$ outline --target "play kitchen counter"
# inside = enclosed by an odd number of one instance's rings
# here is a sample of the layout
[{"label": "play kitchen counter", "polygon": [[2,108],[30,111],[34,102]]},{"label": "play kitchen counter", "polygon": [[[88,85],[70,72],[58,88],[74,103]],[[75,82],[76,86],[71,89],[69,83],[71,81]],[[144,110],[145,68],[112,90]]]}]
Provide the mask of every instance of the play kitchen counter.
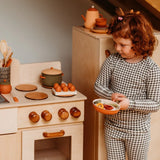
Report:
[{"label": "play kitchen counter", "polygon": [[[76,95],[69,97],[58,97],[53,95],[51,89],[49,89],[42,87],[38,80],[39,78],[40,71],[52,65],[54,67],[60,68],[60,62],[51,62],[45,63],[27,64],[21,65],[16,59],[12,66],[11,72],[12,86],[12,93],[18,98],[18,102],[14,102],[12,94],[6,94],[2,95],[10,102],[8,103],[0,103],[0,159],[5,160],[52,160],[83,160],[83,132],[84,110],[84,102],[87,98],[78,91]],[[45,93],[49,96],[42,100],[35,100],[29,99],[25,97],[26,92],[19,91],[15,89],[15,86],[19,84],[25,84],[32,84],[38,87],[37,88],[36,92],[41,92]]]}]

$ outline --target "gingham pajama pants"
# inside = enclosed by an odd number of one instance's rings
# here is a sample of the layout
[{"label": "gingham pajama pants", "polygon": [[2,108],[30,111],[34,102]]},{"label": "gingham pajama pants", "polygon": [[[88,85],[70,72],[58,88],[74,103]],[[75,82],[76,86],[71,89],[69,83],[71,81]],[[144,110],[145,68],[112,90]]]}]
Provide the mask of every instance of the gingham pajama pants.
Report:
[{"label": "gingham pajama pants", "polygon": [[112,129],[105,126],[105,141],[107,152],[107,160],[126,160],[126,154],[128,159],[129,160],[147,160],[147,155],[150,139],[150,134],[149,132],[143,133],[132,133],[124,132]]}]

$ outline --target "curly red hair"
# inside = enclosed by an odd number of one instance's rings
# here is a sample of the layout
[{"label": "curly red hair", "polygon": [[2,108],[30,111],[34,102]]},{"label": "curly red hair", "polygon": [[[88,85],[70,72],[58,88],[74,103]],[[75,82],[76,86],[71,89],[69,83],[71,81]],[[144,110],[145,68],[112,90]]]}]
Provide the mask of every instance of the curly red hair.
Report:
[{"label": "curly red hair", "polygon": [[133,46],[132,50],[133,49],[136,53],[142,54],[145,59],[148,56],[152,56],[156,40],[154,35],[153,33],[153,29],[151,25],[147,19],[138,11],[139,12],[135,12],[131,11],[133,12],[128,12],[124,14],[121,16],[115,16],[112,20],[108,28],[108,33],[113,35],[115,37],[119,37],[127,39],[131,39]]}]

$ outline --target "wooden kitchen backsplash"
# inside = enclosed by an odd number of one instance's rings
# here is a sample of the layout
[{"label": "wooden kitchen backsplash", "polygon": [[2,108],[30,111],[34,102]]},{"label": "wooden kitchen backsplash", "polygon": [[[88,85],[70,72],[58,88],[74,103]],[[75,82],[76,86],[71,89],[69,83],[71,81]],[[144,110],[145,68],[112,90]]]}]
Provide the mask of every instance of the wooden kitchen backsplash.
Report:
[{"label": "wooden kitchen backsplash", "polygon": [[62,70],[61,69],[61,62],[59,61],[46,62],[38,63],[22,64],[20,64],[19,60],[15,59],[13,59],[13,61],[11,65],[11,84],[14,85],[26,83],[36,83],[40,81],[40,79],[41,71],[48,68],[49,69],[51,67],[58,69]]}]

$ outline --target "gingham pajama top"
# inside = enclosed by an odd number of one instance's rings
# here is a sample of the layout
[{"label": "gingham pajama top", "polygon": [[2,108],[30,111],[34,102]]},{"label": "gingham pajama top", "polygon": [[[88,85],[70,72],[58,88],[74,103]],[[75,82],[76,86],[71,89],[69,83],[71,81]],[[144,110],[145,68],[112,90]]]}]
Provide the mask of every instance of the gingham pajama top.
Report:
[{"label": "gingham pajama top", "polygon": [[130,101],[129,108],[126,110],[120,110],[117,114],[113,115],[106,115],[106,122],[109,128],[111,128],[122,131],[127,132],[134,132],[139,133],[144,132],[148,132],[150,128],[150,114],[159,110],[160,104],[160,70],[158,66],[154,63],[150,57],[148,57],[137,63],[128,63],[117,53],[112,54],[107,58],[102,66],[100,73],[95,83],[95,91],[100,97],[104,98],[111,99],[111,94],[116,92],[124,94]]}]

